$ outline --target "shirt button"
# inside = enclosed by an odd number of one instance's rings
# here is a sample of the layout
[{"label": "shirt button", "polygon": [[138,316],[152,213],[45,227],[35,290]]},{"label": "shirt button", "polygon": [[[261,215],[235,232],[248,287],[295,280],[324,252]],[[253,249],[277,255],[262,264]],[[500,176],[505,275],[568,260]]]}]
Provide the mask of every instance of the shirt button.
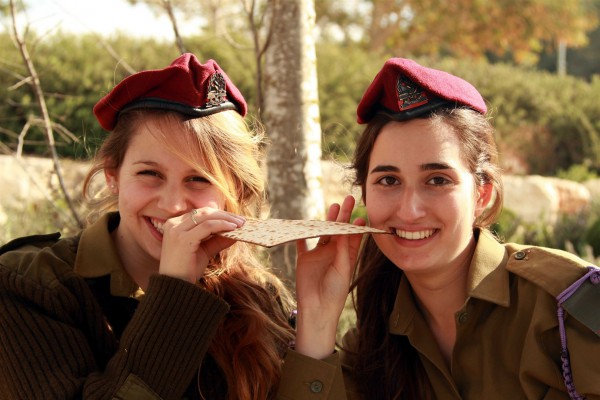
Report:
[{"label": "shirt button", "polygon": [[517,260],[522,260],[526,258],[526,253],[523,251],[519,251],[514,254],[514,258]]},{"label": "shirt button", "polygon": [[458,320],[459,324],[463,324],[467,322],[468,316],[467,312],[461,312],[458,317]]},{"label": "shirt button", "polygon": [[322,382],[318,380],[315,380],[310,383],[310,388],[311,392],[315,393],[319,393],[321,392],[323,388],[323,384]]}]

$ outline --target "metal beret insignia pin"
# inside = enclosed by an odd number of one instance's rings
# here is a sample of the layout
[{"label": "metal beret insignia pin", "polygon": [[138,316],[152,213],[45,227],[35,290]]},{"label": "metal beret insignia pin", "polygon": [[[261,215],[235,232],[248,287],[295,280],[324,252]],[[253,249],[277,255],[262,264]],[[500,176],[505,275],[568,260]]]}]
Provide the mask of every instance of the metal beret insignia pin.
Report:
[{"label": "metal beret insignia pin", "polygon": [[403,111],[412,109],[428,103],[429,99],[425,91],[409,79],[402,75],[398,75],[396,86],[397,92],[399,110]]},{"label": "metal beret insignia pin", "polygon": [[208,108],[215,107],[227,101],[226,82],[223,76],[220,72],[215,72],[210,76],[208,84],[207,98],[205,107]]}]

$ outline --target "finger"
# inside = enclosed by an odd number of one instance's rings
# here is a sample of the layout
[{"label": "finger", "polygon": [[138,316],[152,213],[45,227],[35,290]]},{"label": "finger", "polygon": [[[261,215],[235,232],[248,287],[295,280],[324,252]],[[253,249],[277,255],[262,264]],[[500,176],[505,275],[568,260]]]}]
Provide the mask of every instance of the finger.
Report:
[{"label": "finger", "polygon": [[245,222],[245,218],[232,213],[221,210],[217,210],[210,208],[206,208],[202,209],[193,209],[189,214],[189,220],[191,221],[192,227],[208,223],[212,223],[212,221],[222,221],[230,223],[235,225],[234,230],[236,226],[237,227],[241,227]]},{"label": "finger", "polygon": [[349,255],[351,262],[354,264],[356,261],[364,235],[358,234],[356,235],[350,235],[348,239],[348,243]]},{"label": "finger", "polygon": [[199,247],[204,251],[209,260],[211,259],[223,250],[233,245],[236,241],[232,239],[217,235],[210,237],[210,239],[203,241]]},{"label": "finger", "polygon": [[330,221],[335,221],[337,217],[340,210],[340,205],[336,203],[332,203],[334,204],[331,204],[328,210],[327,216],[327,220]]},{"label": "finger", "polygon": [[346,196],[338,213],[336,221],[340,222],[349,222],[355,205],[355,200],[353,196]]},{"label": "finger", "polygon": [[196,225],[198,224],[198,221],[196,219],[196,215],[198,214],[198,210],[197,209],[193,209],[190,214],[191,219],[195,226]]},{"label": "finger", "polygon": [[296,250],[298,255],[300,255],[306,252],[308,248],[307,243],[305,239],[301,239],[296,241]]}]

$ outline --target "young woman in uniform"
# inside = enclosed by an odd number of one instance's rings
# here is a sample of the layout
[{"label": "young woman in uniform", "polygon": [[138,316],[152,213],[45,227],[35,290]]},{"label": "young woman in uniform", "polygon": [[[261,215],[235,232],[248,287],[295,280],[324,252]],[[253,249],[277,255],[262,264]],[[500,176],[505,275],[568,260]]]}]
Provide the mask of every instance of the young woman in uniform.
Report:
[{"label": "young woman in uniform", "polygon": [[84,186],[86,193],[93,192],[92,177],[97,176],[103,180],[101,193],[91,193],[91,201],[100,218],[75,237],[59,238],[58,234],[17,239],[0,248],[0,398],[15,399],[247,399],[262,400],[274,397],[281,370],[282,359],[293,334],[288,321],[293,299],[282,283],[262,265],[256,253],[246,244],[216,235],[244,225],[244,216],[254,216],[263,200],[264,178],[258,162],[261,134],[250,132],[243,118],[247,109],[243,96],[213,59],[202,65],[193,54],[185,53],[164,69],[143,71],[127,77],[98,102],[93,110],[101,126],[109,131]]},{"label": "young woman in uniform", "polygon": [[[600,271],[567,252],[537,247],[500,243],[489,228],[501,212],[503,191],[494,138],[485,103],[478,91],[469,83],[446,72],[428,68],[408,59],[394,58],[386,62],[365,93],[358,107],[358,122],[367,124],[357,144],[353,165],[357,185],[361,188],[370,226],[390,232],[370,236],[359,250],[359,237],[322,238],[316,248],[309,251],[301,241],[297,269],[297,333],[295,349],[288,353],[280,393],[281,399],[565,399],[600,398],[600,328],[598,319]],[[346,334],[337,353],[335,349],[336,328],[349,290],[355,289],[356,326]],[[354,203],[351,198],[329,210],[329,220],[349,221]]]}]

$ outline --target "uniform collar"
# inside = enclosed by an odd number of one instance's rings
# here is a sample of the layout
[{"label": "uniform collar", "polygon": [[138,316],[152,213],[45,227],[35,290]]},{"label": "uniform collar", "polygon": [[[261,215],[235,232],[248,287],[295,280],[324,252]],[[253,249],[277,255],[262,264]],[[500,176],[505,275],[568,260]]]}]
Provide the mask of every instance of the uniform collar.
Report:
[{"label": "uniform collar", "polygon": [[127,273],[123,266],[115,245],[111,236],[111,231],[119,225],[120,218],[118,213],[107,213],[86,229],[82,233],[76,257],[74,271],[84,278],[95,278],[110,275],[110,289],[111,295],[123,297],[137,297],[142,294],[140,288]]},{"label": "uniform collar", "polygon": [[[508,306],[510,302],[509,279],[509,274],[506,268],[508,257],[504,246],[495,239],[492,234],[485,230],[476,230],[477,245],[470,266],[467,284],[468,296],[495,303],[504,306]],[[411,330],[415,328],[414,324],[419,322],[423,318],[415,318],[419,311],[412,293],[408,280],[402,275],[393,310],[389,318],[390,333],[395,334],[408,335]]]},{"label": "uniform collar", "polygon": [[470,265],[467,286],[469,297],[473,297],[495,303],[506,307],[510,304],[509,274],[505,267],[508,260],[508,255],[504,246],[497,241],[489,231],[485,230],[476,230],[475,234],[478,239],[476,248]]}]

